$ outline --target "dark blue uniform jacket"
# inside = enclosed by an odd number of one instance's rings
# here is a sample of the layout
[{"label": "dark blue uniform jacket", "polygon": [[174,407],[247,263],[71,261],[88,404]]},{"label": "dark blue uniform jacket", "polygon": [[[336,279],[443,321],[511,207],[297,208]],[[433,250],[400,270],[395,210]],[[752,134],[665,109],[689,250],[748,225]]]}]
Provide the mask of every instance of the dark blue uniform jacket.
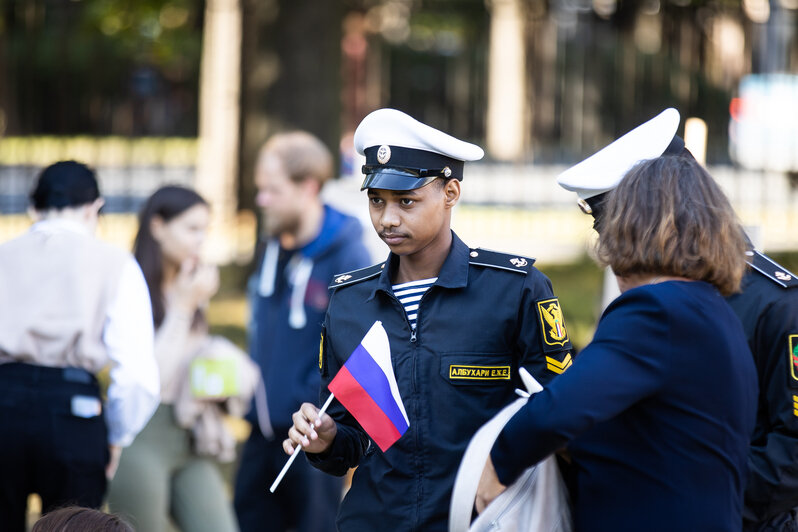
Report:
[{"label": "dark blue uniform jacket", "polygon": [[337,277],[325,323],[324,353],[321,359],[322,381],[321,402],[328,397],[327,385],[375,321],[380,319],[388,335],[398,388],[409,418],[409,430],[383,454],[337,400],[328,411],[337,423],[338,433],[327,453],[307,456],[318,469],[340,476],[357,465],[352,484],[339,511],[338,526],[341,531],[409,530],[430,531],[447,529],[449,501],[456,472],[468,441],[478,428],[515,397],[513,390],[520,385],[517,368],[524,366],[544,384],[571,364],[570,346],[559,309],[548,279],[531,265],[532,259],[475,249],[471,251],[455,234],[451,249],[435,283],[420,301],[416,333],[412,331],[403,308],[392,292],[391,280],[399,259],[392,254],[386,263]]},{"label": "dark blue uniform jacket", "polygon": [[792,274],[757,251],[748,258],[752,268],[743,279],[740,293],[732,296],[727,300],[741,320],[757,369],[760,393],[757,420],[749,454],[749,470],[745,496],[744,518],[746,531],[798,530],[793,508],[798,507],[798,282]]},{"label": "dark blue uniform jacket", "polygon": [[604,311],[593,340],[580,354],[576,364],[533,398],[505,427],[491,454],[498,475],[503,484],[512,481],[519,473],[567,443],[576,469],[575,524],[578,531],[740,531],[748,447],[755,420],[757,395],[756,371],[738,318],[714,287],[704,282],[672,281],[637,287],[622,294]]}]

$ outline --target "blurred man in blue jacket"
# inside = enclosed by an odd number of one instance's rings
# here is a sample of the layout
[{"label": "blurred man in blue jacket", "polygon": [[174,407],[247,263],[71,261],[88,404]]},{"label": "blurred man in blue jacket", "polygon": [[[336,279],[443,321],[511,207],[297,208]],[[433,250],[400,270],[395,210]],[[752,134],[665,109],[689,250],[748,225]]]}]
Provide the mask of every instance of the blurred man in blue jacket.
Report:
[{"label": "blurred man in blue jacket", "polygon": [[333,158],[321,141],[304,131],[275,135],[261,149],[255,175],[258,206],[263,209],[266,242],[258,256],[259,267],[250,285],[251,316],[250,349],[252,358],[261,368],[263,384],[257,391],[253,407],[248,417],[253,427],[243,451],[235,488],[235,507],[242,531],[282,531],[290,528],[302,532],[335,530],[335,518],[342,488],[340,479],[323,474],[301,460],[292,467],[274,495],[267,489],[285,463],[285,455],[281,448],[282,437],[292,425],[292,414],[302,403],[317,401],[320,382],[318,359],[321,329],[329,299],[328,286],[335,274],[367,266],[371,261],[361,239],[362,229],[358,221],[324,204],[319,195],[324,183],[332,174]]}]

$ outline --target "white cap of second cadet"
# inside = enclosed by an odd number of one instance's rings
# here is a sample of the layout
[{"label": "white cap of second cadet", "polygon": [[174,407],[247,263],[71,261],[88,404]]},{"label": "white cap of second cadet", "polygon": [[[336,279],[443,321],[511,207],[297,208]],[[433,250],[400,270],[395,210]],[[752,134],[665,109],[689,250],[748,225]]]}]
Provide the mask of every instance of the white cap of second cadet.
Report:
[{"label": "white cap of second cadet", "polygon": [[576,192],[580,199],[585,200],[614,189],[630,169],[640,161],[659,157],[664,153],[674,138],[680,122],[679,112],[673,108],[668,108],[655,117],[635,128],[591,156],[561,173],[557,179],[558,184],[567,190]]},{"label": "white cap of second cadet", "polygon": [[479,146],[463,141],[420,122],[398,110],[385,108],[374,111],[362,120],[354,133],[354,144],[357,152],[366,156],[366,165],[362,168],[366,178],[361,188],[380,188],[394,190],[409,190],[421,187],[438,177],[463,179],[463,162],[482,159],[484,152]]}]

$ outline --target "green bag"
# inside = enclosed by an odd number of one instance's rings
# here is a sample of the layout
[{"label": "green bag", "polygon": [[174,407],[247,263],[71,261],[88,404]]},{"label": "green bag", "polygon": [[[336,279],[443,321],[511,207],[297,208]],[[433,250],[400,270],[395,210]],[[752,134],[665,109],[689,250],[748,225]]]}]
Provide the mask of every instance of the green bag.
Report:
[{"label": "green bag", "polygon": [[191,391],[194,397],[204,399],[220,399],[239,395],[241,388],[240,377],[237,361],[231,357],[217,358],[197,357],[192,360],[189,371]]}]

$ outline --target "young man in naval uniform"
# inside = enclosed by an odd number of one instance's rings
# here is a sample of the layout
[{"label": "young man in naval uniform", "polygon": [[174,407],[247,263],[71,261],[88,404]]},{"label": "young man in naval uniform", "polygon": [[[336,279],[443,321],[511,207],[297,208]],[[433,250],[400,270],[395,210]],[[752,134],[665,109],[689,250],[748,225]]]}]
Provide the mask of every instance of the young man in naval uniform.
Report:
[{"label": "young man in naval uniform", "polygon": [[[796,531],[798,526],[795,509],[798,505],[798,278],[753,247],[747,253],[748,271],[742,281],[740,292],[726,299],[742,322],[756,364],[760,391],[757,419],[748,459],[748,474],[743,515],[745,531]],[[615,188],[629,169],[640,160],[666,155],[693,157],[676,134],[680,120],[679,112],[671,108],[631,131],[592,156],[567,170],[558,177],[558,183],[566,189],[578,193],[580,208],[595,218],[594,228],[600,218],[606,193]]]},{"label": "young man in naval uniform", "polygon": [[362,189],[367,189],[372,224],[392,252],[385,263],[335,276],[324,326],[320,358],[322,403],[329,395],[327,386],[375,321],[380,319],[389,337],[394,372],[409,420],[409,430],[391,447],[382,453],[337,400],[319,420],[317,407],[306,402],[293,416],[294,424],[283,447],[289,455],[300,444],[314,467],[338,476],[358,466],[337,518],[341,532],[384,530],[446,530],[454,477],[467,444],[477,429],[514,398],[514,389],[520,386],[519,367],[524,367],[544,385],[571,365],[570,345],[561,310],[548,279],[533,267],[531,258],[470,248],[450,230],[451,213],[459,198],[464,162],[482,158],[480,147],[458,140],[393,109],[380,109],[366,117],[355,132],[355,147],[366,156]]}]

